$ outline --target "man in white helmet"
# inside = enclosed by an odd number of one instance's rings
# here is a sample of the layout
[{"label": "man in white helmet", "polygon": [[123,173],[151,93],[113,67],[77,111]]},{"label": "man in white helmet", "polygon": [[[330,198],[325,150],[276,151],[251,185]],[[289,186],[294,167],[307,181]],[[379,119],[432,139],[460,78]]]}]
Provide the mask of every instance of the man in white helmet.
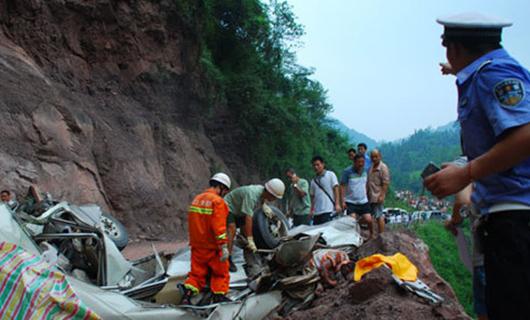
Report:
[{"label": "man in white helmet", "polygon": [[[253,212],[261,206],[264,212],[267,216],[272,216],[272,211],[266,203],[272,201],[282,198],[285,191],[285,184],[279,179],[275,178],[266,182],[264,186],[260,185],[250,185],[237,188],[230,192],[225,198],[225,200],[229,208],[229,213],[227,221],[228,229],[228,248],[230,253],[232,252],[233,242],[237,227],[240,227],[248,242],[247,249],[252,252],[256,252],[257,248],[253,236]],[[230,271],[234,273],[237,269],[230,258]]]},{"label": "man in white helmet", "polygon": [[206,285],[208,274],[210,274],[210,288],[214,296],[214,302],[224,301],[229,288],[229,266],[228,259],[229,255],[227,242],[226,221],[228,214],[228,207],[222,197],[228,192],[231,186],[230,178],[225,173],[217,173],[210,178],[209,188],[202,193],[195,197],[188,210],[189,241],[191,249],[191,270],[184,284],[179,284],[178,287],[183,297],[183,303],[189,304],[192,296],[200,292]]}]

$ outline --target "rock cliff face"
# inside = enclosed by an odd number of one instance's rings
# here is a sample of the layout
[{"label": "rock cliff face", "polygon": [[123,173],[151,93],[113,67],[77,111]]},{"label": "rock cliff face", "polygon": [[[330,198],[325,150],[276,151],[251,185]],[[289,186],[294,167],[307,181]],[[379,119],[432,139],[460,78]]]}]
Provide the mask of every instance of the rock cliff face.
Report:
[{"label": "rock cliff face", "polygon": [[95,202],[110,211],[122,221],[134,236],[143,235],[159,238],[185,238],[185,210],[192,196],[204,188],[211,173],[223,169],[241,183],[259,180],[253,169],[243,165],[244,150],[230,121],[230,115],[226,107],[207,104],[205,80],[200,69],[200,47],[194,31],[185,27],[175,1],[45,0],[0,0],[0,167],[1,188],[11,189],[21,196],[30,184],[36,184],[56,197],[79,203]]}]

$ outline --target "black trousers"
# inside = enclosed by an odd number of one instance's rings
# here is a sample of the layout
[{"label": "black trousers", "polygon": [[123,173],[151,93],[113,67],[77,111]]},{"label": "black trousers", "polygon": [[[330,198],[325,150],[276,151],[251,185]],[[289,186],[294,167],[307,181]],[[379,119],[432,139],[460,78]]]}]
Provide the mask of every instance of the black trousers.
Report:
[{"label": "black trousers", "polygon": [[330,211],[329,213],[325,213],[313,216],[313,225],[319,225],[328,222],[332,220],[332,214]]},{"label": "black trousers", "polygon": [[483,238],[486,278],[486,302],[489,319],[495,320],[500,319],[517,319],[526,320],[530,319],[530,210],[515,210],[494,213],[487,217],[483,229]]},{"label": "black trousers", "polygon": [[311,221],[311,219],[309,215],[293,215],[293,226],[298,226],[303,224],[306,225],[310,225]]}]

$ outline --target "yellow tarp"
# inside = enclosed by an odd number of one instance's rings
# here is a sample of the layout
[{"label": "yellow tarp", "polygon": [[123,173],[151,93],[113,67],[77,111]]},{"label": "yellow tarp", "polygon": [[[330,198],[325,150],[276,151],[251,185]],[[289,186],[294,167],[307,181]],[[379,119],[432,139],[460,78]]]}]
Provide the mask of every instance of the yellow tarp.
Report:
[{"label": "yellow tarp", "polygon": [[400,253],[397,253],[392,256],[385,256],[381,254],[375,254],[359,260],[356,264],[354,272],[354,280],[359,281],[363,275],[383,265],[383,264],[387,265],[398,278],[405,281],[416,281],[417,279],[418,270],[414,264],[404,255]]}]

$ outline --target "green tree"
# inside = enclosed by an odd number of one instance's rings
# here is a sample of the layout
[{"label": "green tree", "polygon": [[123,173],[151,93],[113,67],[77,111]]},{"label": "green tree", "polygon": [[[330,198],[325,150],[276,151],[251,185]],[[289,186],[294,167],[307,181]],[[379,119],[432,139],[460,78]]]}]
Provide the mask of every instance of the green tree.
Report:
[{"label": "green tree", "polygon": [[460,155],[460,142],[459,130],[454,129],[440,131],[429,129],[418,130],[409,137],[398,142],[386,143],[382,144],[379,148],[381,150],[384,160],[390,166],[392,177],[392,184],[395,189],[406,189],[418,192],[422,189],[422,181],[420,175],[424,167],[431,161],[439,166],[443,163],[452,161]]},{"label": "green tree", "polygon": [[294,49],[300,45],[300,36],[304,34],[303,27],[297,22],[287,1],[273,0],[266,4],[257,0],[205,0],[201,1],[179,0],[178,4],[182,11],[183,20],[189,24],[190,29],[196,30],[201,43],[201,63],[208,79],[213,88],[211,100],[226,103],[236,117],[237,124],[244,134],[246,140],[247,158],[258,165],[262,175],[282,175],[287,167],[292,166],[306,176],[312,175],[309,162],[312,156],[319,154],[326,159],[330,168],[340,170],[348,164],[344,153],[348,145],[347,139],[327,123],[326,116],[333,108],[327,101],[326,91],[319,82],[311,79],[312,70],[297,64]]}]

